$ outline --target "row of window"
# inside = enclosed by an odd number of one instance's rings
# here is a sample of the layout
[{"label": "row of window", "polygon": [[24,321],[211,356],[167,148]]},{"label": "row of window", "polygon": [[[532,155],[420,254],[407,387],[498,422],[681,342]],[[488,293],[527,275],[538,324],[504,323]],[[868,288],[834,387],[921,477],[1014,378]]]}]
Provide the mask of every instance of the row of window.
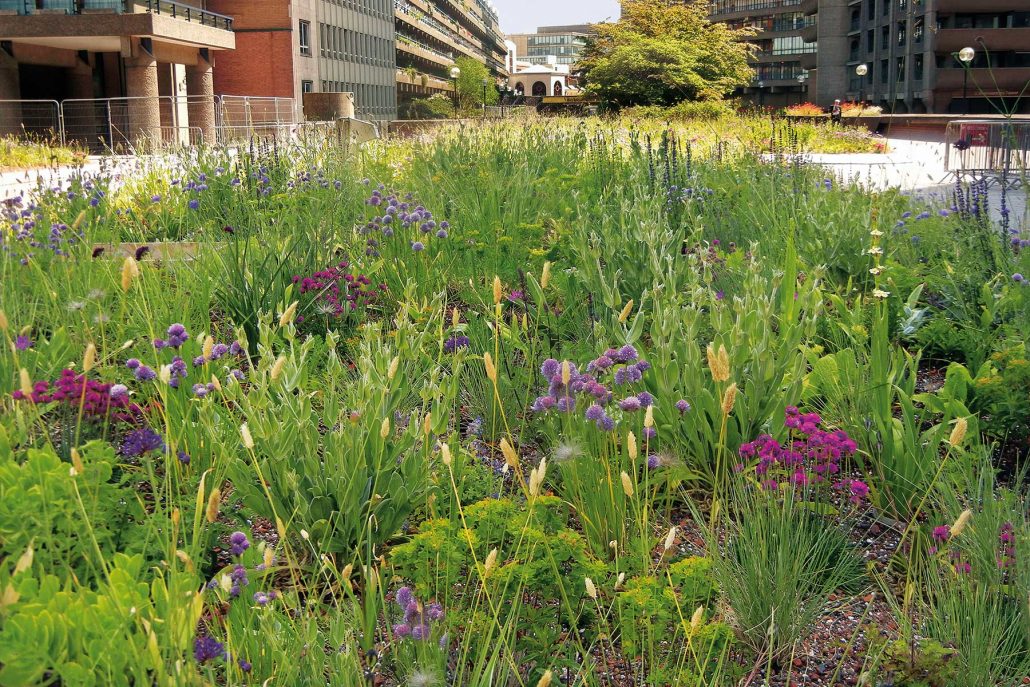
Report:
[{"label": "row of window", "polygon": [[755,10],[799,5],[802,0],[715,0],[711,5],[711,14],[715,15],[731,13],[750,10]]},{"label": "row of window", "polygon": [[807,72],[801,68],[798,62],[775,62],[773,63],[764,63],[755,66],[756,76],[756,80],[762,81],[785,80],[794,80]]},{"label": "row of window", "polygon": [[395,48],[393,42],[383,38],[329,24],[319,23],[319,41],[320,56],[328,59],[345,60],[382,67],[390,67],[394,65],[395,57]]},{"label": "row of window", "polygon": [[373,16],[382,19],[393,19],[393,4],[392,0],[323,0],[326,2],[357,11],[363,14]]},{"label": "row of window", "polygon": [[536,34],[538,35],[528,36],[527,43],[528,47],[539,46],[566,45],[572,45],[585,46],[587,41],[585,37],[576,35],[558,34]]}]

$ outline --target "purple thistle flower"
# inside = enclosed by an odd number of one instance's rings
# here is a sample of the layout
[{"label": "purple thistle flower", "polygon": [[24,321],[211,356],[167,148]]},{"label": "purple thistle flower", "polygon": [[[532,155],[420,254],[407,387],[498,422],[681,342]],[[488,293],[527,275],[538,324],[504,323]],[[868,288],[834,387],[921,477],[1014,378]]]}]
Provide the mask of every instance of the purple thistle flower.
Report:
[{"label": "purple thistle flower", "polygon": [[24,351],[30,348],[34,345],[34,342],[28,337],[24,335],[18,335],[15,340],[15,346],[16,350],[20,351]]},{"label": "purple thistle flower", "polygon": [[932,537],[936,542],[946,542],[950,537],[950,527],[946,525],[940,525],[933,528]]}]

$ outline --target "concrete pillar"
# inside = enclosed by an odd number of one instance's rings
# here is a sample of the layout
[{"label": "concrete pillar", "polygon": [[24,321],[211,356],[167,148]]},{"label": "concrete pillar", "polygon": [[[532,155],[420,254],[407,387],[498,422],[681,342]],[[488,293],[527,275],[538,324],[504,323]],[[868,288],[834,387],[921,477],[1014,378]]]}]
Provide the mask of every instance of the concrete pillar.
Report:
[{"label": "concrete pillar", "polygon": [[195,127],[200,129],[205,144],[212,145],[216,142],[216,125],[213,82],[213,65],[201,54],[198,58],[197,65],[186,65],[186,84],[188,100],[188,124],[191,128]]},{"label": "concrete pillar", "polygon": [[[0,100],[19,100],[21,96],[20,91],[20,82],[18,62],[8,53],[0,47]],[[0,104],[0,135],[17,135],[21,133],[22,115],[20,103],[9,102]]]},{"label": "concrete pillar", "polygon": [[130,143],[136,144],[144,140],[153,146],[161,144],[161,120],[157,62],[155,58],[145,52],[140,52],[138,56],[125,58],[125,71],[126,93],[129,98],[141,98],[145,100],[129,100],[127,107],[127,134]]},{"label": "concrete pillar", "polygon": [[95,98],[94,89],[93,70],[92,66],[88,63],[77,60],[76,66],[68,70],[68,77],[69,99],[91,99]]}]

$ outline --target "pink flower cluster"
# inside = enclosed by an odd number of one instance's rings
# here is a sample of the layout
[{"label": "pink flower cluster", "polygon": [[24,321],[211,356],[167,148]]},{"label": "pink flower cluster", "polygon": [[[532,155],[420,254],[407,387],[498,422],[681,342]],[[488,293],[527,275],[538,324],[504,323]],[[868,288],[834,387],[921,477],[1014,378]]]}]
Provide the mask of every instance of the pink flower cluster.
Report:
[{"label": "pink flower cluster", "polygon": [[[90,419],[109,419],[125,422],[134,422],[143,414],[138,405],[130,402],[126,387],[119,384],[112,385],[87,378],[71,369],[63,369],[55,382],[37,381],[32,385],[31,402],[38,404],[58,402],[77,409],[81,403],[83,415]],[[14,400],[27,400],[25,395],[20,389],[12,393]]]},{"label": "pink flower cluster", "polygon": [[[821,428],[823,419],[816,413],[801,413],[795,406],[786,407],[785,426],[792,431],[785,445],[766,433],[743,445],[739,449],[739,456],[747,461],[756,461],[754,468],[756,475],[763,480],[763,487],[770,489],[777,489],[781,480],[797,486],[817,485],[830,483],[837,488],[846,490],[852,503],[860,503],[868,494],[868,486],[860,480],[846,479],[834,481],[841,472],[841,461],[855,454],[858,445],[842,430],[827,431]],[[738,464],[737,470],[744,470],[744,464]]]},{"label": "pink flower cluster", "polygon": [[[316,272],[308,277],[294,276],[292,282],[300,285],[300,294],[313,294],[316,314],[337,318],[348,312],[357,310],[361,306],[367,306],[375,300],[380,292],[388,290],[385,284],[373,285],[368,277],[362,274],[356,275],[347,271],[350,264],[346,261],[342,261],[336,266]],[[298,323],[304,322],[304,316],[297,318]]]}]

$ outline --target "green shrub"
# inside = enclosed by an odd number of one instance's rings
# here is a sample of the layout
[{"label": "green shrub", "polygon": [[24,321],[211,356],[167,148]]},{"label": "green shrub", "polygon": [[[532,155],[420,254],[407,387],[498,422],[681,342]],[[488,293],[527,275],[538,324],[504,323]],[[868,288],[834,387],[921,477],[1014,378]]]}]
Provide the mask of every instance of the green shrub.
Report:
[{"label": "green shrub", "polygon": [[408,104],[403,115],[408,119],[446,119],[454,116],[454,105],[451,99],[443,94],[436,94],[426,98],[415,98]]}]

